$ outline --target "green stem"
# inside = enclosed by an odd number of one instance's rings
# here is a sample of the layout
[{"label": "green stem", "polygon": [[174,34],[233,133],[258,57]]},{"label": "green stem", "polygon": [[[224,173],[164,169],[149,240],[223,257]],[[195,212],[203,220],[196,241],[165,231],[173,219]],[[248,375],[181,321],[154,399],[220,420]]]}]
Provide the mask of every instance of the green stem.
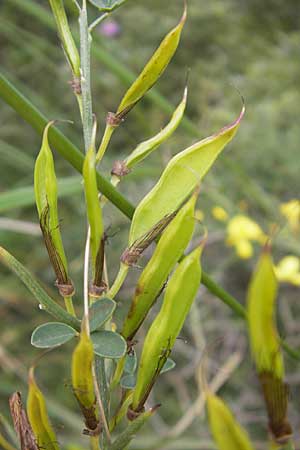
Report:
[{"label": "green stem", "polygon": [[124,265],[126,264],[121,263],[119,271],[115,279],[113,284],[109,290],[107,294],[108,297],[112,299],[114,299],[117,294],[119,291],[128,273],[129,267],[130,266]]},{"label": "green stem", "polygon": [[116,413],[111,419],[109,425],[111,434],[113,432],[115,428],[118,424],[126,415],[128,408],[132,402],[133,393],[133,389],[132,391],[126,391],[127,393],[126,397],[122,402]]},{"label": "green stem", "polygon": [[72,298],[71,296],[66,296],[68,297],[64,297],[65,306],[68,313],[73,316],[76,317],[76,315],[73,303]]},{"label": "green stem", "polygon": [[85,150],[87,153],[91,143],[93,123],[92,106],[91,85],[90,62],[91,37],[88,28],[88,22],[86,0],[83,0],[83,3],[79,18],[80,34],[80,49],[81,71],[81,80],[82,102],[82,120],[85,146]]},{"label": "green stem", "polygon": [[99,437],[100,436],[91,436],[90,439],[91,449],[94,450],[101,450],[100,446]]},{"label": "green stem", "polygon": [[[4,75],[0,73],[0,97],[8,104],[28,123],[41,135],[49,120],[22,94],[6,79]],[[55,127],[51,127],[49,131],[49,139],[50,143],[61,155],[65,159],[81,174],[84,160],[83,154],[72,144],[68,138]],[[121,211],[128,217],[131,218],[135,209],[126,198],[121,194],[97,171],[97,184],[100,191],[107,198]]]},{"label": "green stem", "polygon": [[101,161],[108,146],[112,135],[115,129],[115,127],[111,127],[113,126],[107,124],[104,132],[103,137],[96,156],[96,164],[98,165]]},{"label": "green stem", "polygon": [[206,273],[202,271],[202,281],[201,279],[202,284],[206,286],[209,291],[217,297],[219,298],[226,304],[241,318],[246,319],[247,315],[245,308],[232,296],[227,292],[220,286],[214,282],[210,276]]},{"label": "green stem", "polygon": [[89,32],[91,33],[96,26],[97,26],[108,17],[109,17],[110,13],[106,12],[108,13],[105,13],[100,16],[95,20],[93,21],[89,27]]}]

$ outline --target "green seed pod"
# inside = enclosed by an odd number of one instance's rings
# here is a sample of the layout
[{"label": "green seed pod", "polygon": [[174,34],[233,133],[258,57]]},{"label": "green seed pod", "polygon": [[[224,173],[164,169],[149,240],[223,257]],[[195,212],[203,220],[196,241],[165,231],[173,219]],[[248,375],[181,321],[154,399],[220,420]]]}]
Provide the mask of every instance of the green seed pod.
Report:
[{"label": "green seed pod", "polygon": [[109,112],[106,121],[106,126],[102,140],[96,156],[97,165],[101,160],[105,152],[111,137],[115,129],[124,119],[128,113],[135,105],[157,81],[167,67],[175,52],[179,43],[182,30],[186,20],[187,13],[186,6],[182,17],[178,25],[171,30],[165,37],[140,74],[124,95],[118,108],[116,113]]},{"label": "green seed pod", "polygon": [[201,273],[200,258],[202,251],[202,244],[183,259],[178,266],[171,278],[167,287],[163,303],[159,313],[153,322],[145,339],[138,371],[136,386],[134,392],[131,410],[139,413],[142,409],[155,381],[166,361],[169,355],[197,293],[201,279]]},{"label": "green seed pod", "polygon": [[140,74],[125,94],[117,110],[117,117],[120,121],[133,107],[157,81],[167,67],[177,48],[180,40],[181,33],[187,17],[187,11],[185,6],[184,12],[177,26],[172,29],[165,37]]},{"label": "green seed pod", "polygon": [[249,334],[252,353],[257,369],[259,373],[265,371],[273,372],[281,380],[284,376],[284,372],[283,359],[280,350],[280,342],[274,318],[275,314],[275,307],[278,285],[271,256],[269,247],[266,246],[261,256],[250,283],[247,299]]},{"label": "green seed pod", "polygon": [[102,216],[102,212],[98,196],[98,191],[96,177],[95,152],[94,145],[92,144],[86,155],[83,167],[83,176],[88,219],[90,226],[90,239],[92,258],[93,263],[94,281],[94,286],[100,286],[102,277],[103,261],[102,262],[103,236],[103,232],[104,230]]},{"label": "green seed pod", "polygon": [[63,246],[59,225],[57,201],[57,183],[52,153],[48,141],[48,131],[53,122],[49,122],[45,129],[43,134],[42,145],[35,164],[34,177],[34,185],[36,204],[40,220],[40,224],[48,254],[57,278],[57,285],[63,292],[60,293],[64,296],[73,294],[73,287],[68,275],[68,271],[67,262]]},{"label": "green seed pod", "polygon": [[274,268],[269,245],[266,245],[251,280],[248,292],[247,305],[248,303],[248,324],[251,349],[262,387],[268,413],[270,430],[274,437],[275,441],[281,444],[287,442],[292,434],[292,430],[287,418],[288,397],[289,387],[284,381],[284,371],[283,358],[280,349],[280,341],[275,322],[275,305],[277,293],[278,283],[274,272]]},{"label": "green seed pod", "polygon": [[[63,48],[75,78],[80,79],[80,59],[78,51],[76,46],[69,26],[68,21],[64,7],[63,0],[49,0],[50,5],[55,19],[58,31],[59,36],[61,40]],[[78,86],[77,94],[79,94],[80,89]]]},{"label": "green seed pod", "polygon": [[167,125],[157,134],[153,137],[139,144],[136,148],[125,160],[123,164],[126,169],[130,169],[138,163],[142,161],[173,134],[179,125],[184,114],[187,98],[187,88],[186,86],[182,100],[174,112],[171,119]]},{"label": "green seed pod", "polygon": [[160,179],[150,192],[145,196],[136,209],[133,218],[130,231],[129,242],[129,247],[157,224],[162,218],[171,214],[177,209],[196,187],[208,171],[227,143],[230,142],[236,133],[244,113],[244,106],[239,117],[235,122],[221,129],[218,133],[195,144],[183,151],[173,157],[163,172]]},{"label": "green seed pod", "polygon": [[143,271],[138,281],[133,301],[129,312],[123,326],[122,334],[126,339],[131,340],[141,325],[151,307],[160,293],[168,276],[190,241],[193,233],[195,222],[194,213],[198,190],[180,210],[164,231],[150,260]]},{"label": "green seed pod", "polygon": [[233,416],[231,412],[224,402],[218,397],[209,392],[207,394],[207,407],[211,432],[214,439],[219,450],[254,450],[247,433],[240,425]]},{"label": "green seed pod", "polygon": [[27,412],[30,423],[36,438],[37,444],[39,448],[44,448],[48,450],[59,450],[56,436],[49,419],[47,411],[46,404],[44,397],[37,385],[34,376],[34,370],[32,367],[29,372],[29,388],[27,402]]},{"label": "green seed pod", "polygon": [[85,325],[83,321],[82,330],[80,336],[80,340],[75,349],[72,356],[72,385],[74,394],[78,402],[84,417],[87,429],[96,432],[99,428],[99,422],[96,409],[96,399],[93,380],[92,367],[94,360],[94,351],[92,342],[85,329]]}]

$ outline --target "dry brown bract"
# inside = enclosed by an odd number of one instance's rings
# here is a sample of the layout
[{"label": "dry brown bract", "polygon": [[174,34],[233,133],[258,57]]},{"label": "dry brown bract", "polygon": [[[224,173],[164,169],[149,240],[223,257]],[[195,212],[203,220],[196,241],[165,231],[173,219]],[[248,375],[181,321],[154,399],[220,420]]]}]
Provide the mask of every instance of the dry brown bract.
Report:
[{"label": "dry brown bract", "polygon": [[9,401],[10,409],[13,422],[15,430],[20,440],[21,450],[39,450],[39,449],[30,424],[28,420],[27,415],[23,407],[22,402],[21,396],[20,392],[16,392],[11,395]]}]

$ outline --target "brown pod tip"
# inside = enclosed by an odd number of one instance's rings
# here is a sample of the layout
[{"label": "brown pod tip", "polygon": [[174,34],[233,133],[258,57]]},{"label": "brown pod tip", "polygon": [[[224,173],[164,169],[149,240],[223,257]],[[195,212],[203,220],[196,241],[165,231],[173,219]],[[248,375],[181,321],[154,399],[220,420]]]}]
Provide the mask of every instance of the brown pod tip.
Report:
[{"label": "brown pod tip", "polygon": [[74,296],[75,292],[74,286],[72,281],[70,279],[68,284],[59,283],[58,279],[57,281],[56,279],[55,285],[58,289],[59,293],[62,297],[70,297]]},{"label": "brown pod tip", "polygon": [[108,125],[115,128],[119,126],[122,121],[122,118],[121,118],[116,114],[112,112],[108,112],[106,119],[106,121],[107,125]]},{"label": "brown pod tip", "polygon": [[88,434],[94,436],[99,435],[101,432],[101,426],[96,416],[96,411],[95,406],[90,407],[86,407],[79,402],[80,407],[85,420],[86,429],[84,430],[84,434]]},{"label": "brown pod tip", "polygon": [[111,171],[111,175],[114,175],[120,178],[126,176],[129,172],[130,174],[130,170],[126,165],[125,161],[116,160],[113,164],[112,170]]},{"label": "brown pod tip", "polygon": [[107,285],[103,280],[99,286],[98,286],[94,284],[91,285],[89,289],[89,294],[91,297],[96,298],[100,297],[103,293],[107,292],[108,287],[107,286]]},{"label": "brown pod tip", "polygon": [[81,95],[82,93],[81,85],[81,81],[80,78],[76,77],[74,77],[72,81],[69,81],[69,83],[73,91],[76,95]]},{"label": "brown pod tip", "polygon": [[131,404],[128,408],[127,413],[127,419],[130,421],[132,421],[136,419],[144,412],[145,412],[145,408],[143,407],[138,411],[132,409],[132,405]]},{"label": "brown pod tip", "polygon": [[269,423],[269,429],[276,443],[280,445],[284,445],[287,444],[292,437],[293,436],[293,432],[291,426],[287,420],[283,421],[276,429],[273,424],[272,427]]}]

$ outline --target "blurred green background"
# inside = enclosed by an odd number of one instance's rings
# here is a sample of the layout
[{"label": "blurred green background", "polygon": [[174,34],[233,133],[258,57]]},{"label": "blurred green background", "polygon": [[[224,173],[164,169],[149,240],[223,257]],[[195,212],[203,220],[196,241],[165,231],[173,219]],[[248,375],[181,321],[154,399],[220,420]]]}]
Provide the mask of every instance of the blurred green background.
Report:
[{"label": "blurred green background", "polygon": [[[299,2],[295,0],[210,0],[188,0],[189,15],[178,51],[156,88],[141,101],[114,135],[102,167],[103,173],[108,177],[113,161],[124,157],[142,140],[152,136],[169,120],[171,110],[180,102],[189,68],[189,95],[186,118],[172,138],[134,171],[121,185],[122,192],[135,204],[147,193],[172,155],[230,122],[237,116],[241,106],[239,91],[246,100],[246,114],[237,136],[219,159],[202,186],[199,203],[210,236],[204,257],[204,268],[244,304],[247,284],[259,251],[258,246],[252,259],[242,262],[224,242],[226,226],[212,218],[211,207],[220,205],[232,216],[242,211],[258,222],[266,234],[275,223],[281,228],[274,241],[275,261],[287,254],[300,255],[299,235],[291,233],[279,212],[280,203],[299,197],[300,87],[299,27],[300,13]],[[245,327],[224,304],[201,288],[191,316],[173,353],[178,368],[162,377],[149,403],[163,403],[144,435],[133,442],[132,449],[214,449],[203,409],[198,403],[197,372],[204,346],[209,348],[209,377],[223,377],[220,393],[250,432],[258,449],[266,447],[266,417],[254,371],[250,361]],[[72,120],[74,124],[58,124],[64,133],[81,149],[83,145],[77,105],[69,85],[70,73],[59,44],[47,0],[7,0],[0,2],[0,52],[1,70],[22,92],[50,118]],[[52,271],[39,233],[37,215],[32,200],[33,167],[41,138],[7,106],[0,102],[0,123],[0,243],[25,264],[55,295]],[[106,113],[115,110],[133,74],[139,72],[166,32],[176,23],[182,12],[182,1],[132,0],[111,15],[119,30],[115,36],[106,36],[102,26],[94,30],[92,70],[93,104],[102,132]],[[0,351],[0,410],[8,417],[7,398],[16,389],[26,392],[26,370],[39,352],[30,346],[30,335],[34,327],[48,319],[17,279],[1,268],[0,299],[1,338]],[[61,442],[85,442],[80,433],[80,419],[71,393],[69,366],[70,344],[47,355],[39,364],[38,379],[50,402],[51,413]],[[60,203],[61,226],[72,275],[77,287],[76,306],[81,309],[83,253],[86,228],[84,202],[80,179],[68,164],[55,154],[56,166],[65,194]],[[279,322],[281,333],[295,347],[300,346],[298,288],[283,284],[280,291]],[[108,263],[110,280],[116,274],[120,255],[126,244],[129,221],[110,204],[106,209],[105,219],[109,232]],[[295,428],[299,428],[300,382],[297,364],[287,358],[288,380],[292,385],[291,416]],[[138,274],[137,269],[126,282],[120,294],[121,301],[117,313],[117,324],[128,306]],[[65,0],[73,30],[77,29],[76,11],[71,0]],[[90,8],[90,19],[97,17],[95,9]],[[195,243],[202,232],[200,225]],[[224,369],[232,366],[232,374]],[[147,326],[140,333],[140,342]]]}]

